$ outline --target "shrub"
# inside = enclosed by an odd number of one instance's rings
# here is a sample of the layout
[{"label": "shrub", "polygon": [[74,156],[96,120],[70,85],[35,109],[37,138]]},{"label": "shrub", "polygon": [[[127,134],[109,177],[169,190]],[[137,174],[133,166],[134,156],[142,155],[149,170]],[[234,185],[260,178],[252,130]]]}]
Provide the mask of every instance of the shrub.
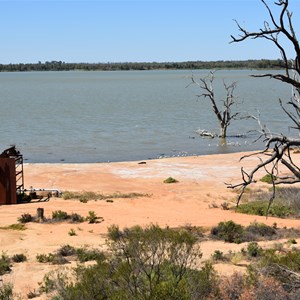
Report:
[{"label": "shrub", "polygon": [[61,220],[65,220],[69,218],[68,214],[66,212],[59,210],[55,211],[53,211],[52,214],[52,219],[60,221]]},{"label": "shrub", "polygon": [[103,220],[103,218],[102,217],[98,217],[94,211],[89,211],[89,215],[86,217],[86,221],[87,221],[91,224],[98,223],[100,222],[99,219]]},{"label": "shrub", "polygon": [[179,182],[175,179],[171,177],[168,177],[168,178],[163,181],[163,182],[168,184],[171,183],[175,183]]},{"label": "shrub", "polygon": [[12,256],[12,261],[18,263],[26,261],[27,259],[26,255],[22,254],[16,254]]},{"label": "shrub", "polygon": [[89,249],[85,247],[80,248],[76,249],[76,254],[78,258],[79,261],[81,262],[94,261],[92,260],[100,261],[104,260],[105,256],[102,252],[96,249]]},{"label": "shrub", "polygon": [[287,242],[287,244],[297,244],[297,241],[296,240],[292,238],[293,239],[289,239]]},{"label": "shrub", "polygon": [[255,235],[259,235],[265,237],[265,236],[267,237],[271,236],[276,235],[276,231],[274,228],[263,223],[254,222],[247,226],[245,230],[254,234]]},{"label": "shrub", "polygon": [[241,204],[237,207],[236,208],[236,212],[240,213],[244,213],[246,214],[264,216],[268,214],[270,216],[279,217],[281,218],[286,217],[293,213],[292,209],[285,205],[281,203],[275,202],[273,202],[268,211],[269,203],[269,201],[264,201],[258,200],[260,201],[249,201],[251,202]]},{"label": "shrub", "polygon": [[279,300],[294,299],[289,297],[288,293],[284,290],[284,289],[280,282],[273,278],[269,277],[263,277],[261,276],[255,285],[245,288],[240,297],[239,300]]},{"label": "shrub", "polygon": [[10,261],[8,256],[3,252],[2,253],[0,257],[0,276],[4,275],[6,273],[11,271],[10,265]]},{"label": "shrub", "polygon": [[38,262],[43,263],[60,264],[65,264],[69,262],[62,256],[58,254],[54,254],[50,253],[48,254],[37,254],[36,258]]},{"label": "shrub", "polygon": [[243,274],[236,272],[234,274],[229,277],[225,277],[221,278],[218,286],[219,298],[217,299],[227,300],[236,299],[240,299],[240,297],[242,293],[245,286],[245,283]]},{"label": "shrub", "polygon": [[71,222],[76,223],[80,223],[84,221],[84,218],[80,215],[76,213],[72,213],[69,217]]},{"label": "shrub", "polygon": [[5,284],[0,282],[0,300],[13,300],[13,288],[12,284],[8,283]]},{"label": "shrub", "polygon": [[247,247],[247,254],[251,257],[256,257],[261,255],[262,253],[262,248],[259,246],[257,242],[250,242]]},{"label": "shrub", "polygon": [[21,217],[18,218],[18,222],[23,223],[25,223],[32,222],[34,219],[32,215],[28,213],[24,213],[26,214],[22,214]]},{"label": "shrub", "polygon": [[149,197],[150,195],[149,194],[133,193],[124,194],[119,192],[114,193],[110,195],[96,194],[98,193],[90,192],[74,192],[66,191],[63,193],[63,197],[65,200],[70,199],[77,199],[81,202],[86,203],[90,200],[105,200],[111,198],[128,198],[145,197]]},{"label": "shrub", "polygon": [[220,222],[217,227],[212,228],[211,233],[213,235],[219,238],[225,240],[223,241],[233,243],[238,243],[242,242],[244,231],[243,226],[239,224],[237,224],[231,220],[230,221],[224,222]]},{"label": "shrub", "polygon": [[41,295],[40,294],[38,291],[32,290],[34,291],[29,291],[27,295],[28,300],[29,299],[32,299],[37,297]]},{"label": "shrub", "polygon": [[12,224],[7,226],[1,227],[0,228],[0,229],[11,230],[17,230],[22,231],[27,229],[25,225],[26,224],[22,224],[18,223],[16,224]]},{"label": "shrub", "polygon": [[68,233],[70,237],[71,236],[76,236],[77,235],[75,230],[74,229],[70,229]]},{"label": "shrub", "polygon": [[224,258],[223,252],[219,250],[215,250],[213,255],[212,256],[214,260],[223,260]]},{"label": "shrub", "polygon": [[48,254],[37,254],[36,257],[37,261],[41,263],[52,263],[54,259],[54,255],[50,253],[51,254],[46,255]]},{"label": "shrub", "polygon": [[270,184],[272,184],[277,178],[275,175],[271,174],[267,174],[261,178],[260,181]]},{"label": "shrub", "polygon": [[285,252],[287,253],[278,253],[280,254],[275,253],[272,258],[271,256],[265,255],[265,258],[267,258],[269,264],[270,263],[277,263],[277,264],[285,266],[292,270],[296,272],[299,272],[300,270],[300,250],[296,249],[290,249],[292,250]]},{"label": "shrub", "polygon": [[[75,269],[75,277],[77,281],[70,283],[69,279],[58,273],[56,277],[48,276],[44,281],[45,290],[55,291],[57,298],[66,300],[77,299],[93,300],[100,299],[206,299],[216,286],[217,278],[214,270],[211,264],[207,263],[200,270],[195,268],[199,257],[201,257],[196,237],[187,231],[182,229],[178,230],[164,229],[154,225],[144,228],[137,226],[120,230],[117,226],[113,226],[108,229],[108,253],[106,257],[102,252],[96,263],[88,266],[80,265]],[[85,248],[81,248],[85,256],[89,251]]]},{"label": "shrub", "polygon": [[76,253],[76,249],[73,247],[69,245],[65,245],[61,247],[57,252],[57,254],[65,257],[66,256],[70,256],[75,254]]}]

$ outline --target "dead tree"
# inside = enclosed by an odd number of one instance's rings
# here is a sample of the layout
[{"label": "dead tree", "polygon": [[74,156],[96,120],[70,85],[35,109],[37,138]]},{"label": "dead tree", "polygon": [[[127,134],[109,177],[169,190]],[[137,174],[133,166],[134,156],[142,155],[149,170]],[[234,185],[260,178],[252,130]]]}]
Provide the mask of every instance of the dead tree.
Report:
[{"label": "dead tree", "polygon": [[[300,182],[300,168],[294,163],[292,155],[293,148],[300,146],[300,55],[300,48],[296,34],[293,27],[292,14],[288,9],[289,0],[279,0],[273,4],[279,7],[279,13],[276,18],[273,8],[272,10],[265,0],[260,0],[268,11],[269,21],[264,21],[264,26],[255,32],[249,32],[235,20],[240,33],[237,37],[231,36],[232,40],[231,43],[241,42],[248,39],[256,39],[261,38],[273,43],[281,55],[284,68],[284,72],[279,72],[274,74],[268,73],[261,75],[256,75],[253,77],[267,77],[278,80],[291,86],[292,90],[291,98],[285,105],[279,98],[279,104],[290,120],[292,124],[291,128],[296,130],[296,138],[292,138],[284,135],[279,135],[273,134],[269,131],[262,128],[261,135],[265,142],[265,148],[261,151],[251,155],[259,155],[259,163],[251,170],[247,173],[242,167],[241,171],[242,175],[242,182],[237,184],[231,184],[227,186],[230,188],[241,188],[237,204],[238,204],[243,194],[246,187],[255,181],[254,177],[257,172],[262,169],[271,175],[273,186],[273,193],[269,204],[270,206],[275,196],[275,185],[282,184],[292,184]],[[287,53],[287,45],[293,49],[293,59],[289,59]],[[285,170],[286,176],[282,176],[280,171],[283,166],[287,168]],[[249,157],[249,155],[241,158]]]},{"label": "dead tree", "polygon": [[204,78],[200,78],[199,81],[195,80],[194,76],[192,76],[192,83],[200,87],[200,89],[204,91],[203,93],[197,96],[199,97],[208,98],[211,103],[213,111],[216,116],[220,126],[220,133],[219,137],[226,138],[227,134],[227,130],[232,120],[236,119],[239,114],[238,112],[232,113],[231,107],[236,103],[237,97],[233,95],[237,84],[238,83],[234,82],[228,85],[223,80],[223,85],[226,92],[225,100],[221,100],[221,107],[218,106],[213,86],[213,83],[215,78],[214,73],[216,72],[211,71],[209,75]]}]

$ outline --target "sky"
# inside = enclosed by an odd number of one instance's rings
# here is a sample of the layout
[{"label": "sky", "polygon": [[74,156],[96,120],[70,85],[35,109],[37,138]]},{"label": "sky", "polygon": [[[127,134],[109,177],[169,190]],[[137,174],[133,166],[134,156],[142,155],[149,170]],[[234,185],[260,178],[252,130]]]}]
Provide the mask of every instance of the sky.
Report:
[{"label": "sky", "polygon": [[[235,23],[234,19],[247,28],[255,31],[262,27],[263,23],[268,17],[266,9],[260,0],[81,0],[0,0],[0,38],[1,42],[0,51],[0,64],[19,63],[33,63],[51,61],[98,63],[115,62],[164,62],[230,60],[265,59],[280,59],[280,54],[273,44],[262,39],[246,41],[242,43],[229,43],[232,35],[238,35],[238,29]],[[300,4],[300,0],[290,0],[296,22],[296,11]],[[266,1],[273,7],[273,1]]]}]

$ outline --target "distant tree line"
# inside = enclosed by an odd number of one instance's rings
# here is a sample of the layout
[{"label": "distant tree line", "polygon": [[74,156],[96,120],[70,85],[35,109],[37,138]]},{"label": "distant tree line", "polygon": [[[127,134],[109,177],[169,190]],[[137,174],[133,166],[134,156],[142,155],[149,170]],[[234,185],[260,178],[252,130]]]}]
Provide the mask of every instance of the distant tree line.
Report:
[{"label": "distant tree line", "polygon": [[0,64],[0,72],[11,72],[34,71],[69,71],[73,70],[96,71],[106,71],[129,70],[166,70],[189,69],[263,69],[280,69],[285,67],[283,61],[279,59],[275,60],[262,59],[260,60],[230,61],[198,61],[176,62],[135,62],[105,63],[68,63],[60,61],[56,61],[32,63],[4,64]]}]

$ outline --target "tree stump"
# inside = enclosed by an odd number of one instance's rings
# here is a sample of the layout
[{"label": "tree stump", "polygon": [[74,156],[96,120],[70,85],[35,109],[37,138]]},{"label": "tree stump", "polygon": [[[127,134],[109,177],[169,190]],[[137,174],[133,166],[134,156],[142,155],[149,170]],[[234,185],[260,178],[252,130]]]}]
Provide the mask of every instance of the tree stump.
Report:
[{"label": "tree stump", "polygon": [[37,208],[37,212],[36,216],[38,221],[40,222],[44,220],[44,208]]}]

